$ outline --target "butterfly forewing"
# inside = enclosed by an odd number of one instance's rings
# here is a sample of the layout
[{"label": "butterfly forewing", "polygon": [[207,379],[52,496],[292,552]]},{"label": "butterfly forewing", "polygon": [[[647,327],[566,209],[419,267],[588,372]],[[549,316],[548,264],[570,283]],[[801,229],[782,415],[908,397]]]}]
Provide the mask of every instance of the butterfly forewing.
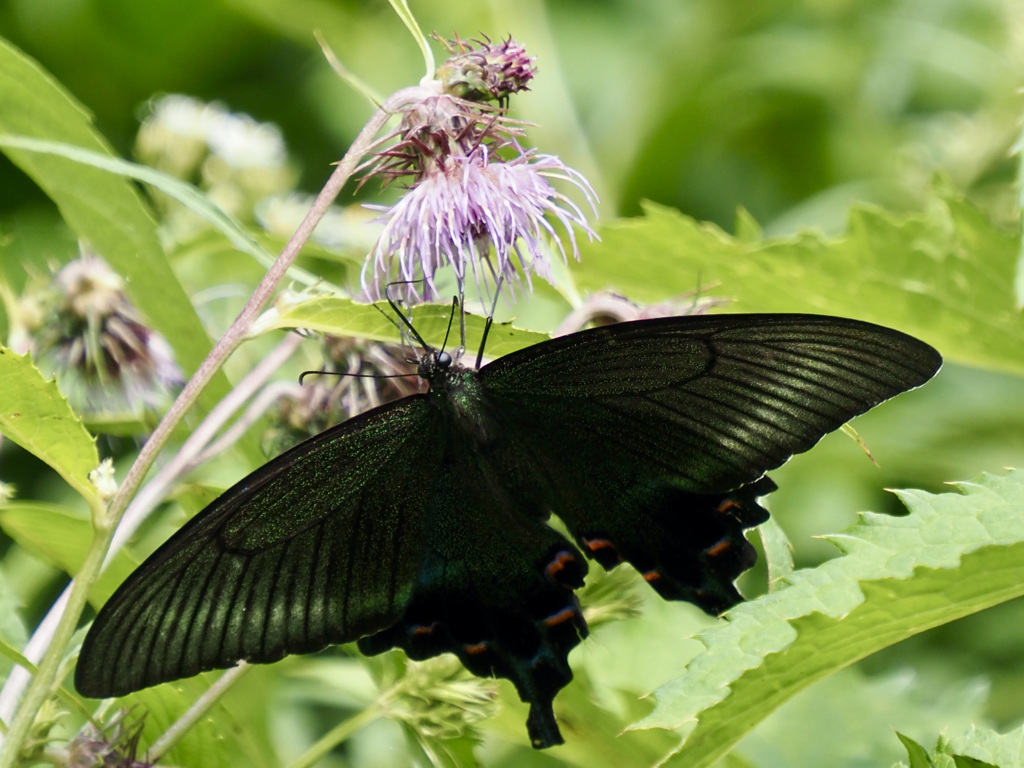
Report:
[{"label": "butterfly forewing", "polygon": [[721,315],[630,322],[587,331],[521,350],[485,366],[480,376],[488,394],[515,409],[538,411],[537,431],[573,443],[597,443],[630,471],[661,471],[682,489],[702,493],[727,491],[754,480],[792,456],[813,446],[823,435],[888,398],[928,381],[942,362],[933,348],[895,330],[851,320],[807,315]]},{"label": "butterfly forewing", "polygon": [[84,644],[76,672],[76,688],[85,695],[104,698],[246,660],[258,662],[275,661],[286,654],[316,651],[332,643],[349,642],[394,623],[401,615],[420,567],[424,495],[421,471],[429,476],[441,459],[422,435],[435,431],[424,396],[415,396],[327,431],[275,459],[225,493],[178,532],[139,568],[101,610]]},{"label": "butterfly forewing", "polygon": [[537,471],[534,483],[550,508],[562,518],[584,551],[607,567],[628,560],[663,597],[691,601],[710,613],[720,613],[741,599],[731,582],[754,562],[754,552],[742,532],[768,517],[755,499],[775,488],[764,472],[783,463],[791,454],[807,450],[825,434],[882,401],[929,380],[942,361],[929,346],[891,329],[837,318],[793,315],[739,315],[663,319],[609,326],[531,347],[495,361],[480,372],[492,411],[500,416],[504,436],[533,458]]}]

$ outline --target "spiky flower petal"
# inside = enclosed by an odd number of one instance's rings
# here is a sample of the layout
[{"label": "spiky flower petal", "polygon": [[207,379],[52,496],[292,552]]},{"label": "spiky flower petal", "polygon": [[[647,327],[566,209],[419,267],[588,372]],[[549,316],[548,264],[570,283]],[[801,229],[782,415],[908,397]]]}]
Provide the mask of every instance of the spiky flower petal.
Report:
[{"label": "spiky flower petal", "polygon": [[[551,268],[547,239],[552,241],[564,260],[568,256],[561,235],[569,236],[569,248],[576,259],[579,255],[574,226],[593,238],[594,234],[580,208],[553,187],[550,181],[557,178],[575,185],[593,206],[595,195],[585,179],[552,155],[524,153],[507,162],[492,158],[486,147],[480,146],[466,155],[454,154],[438,159],[431,173],[426,175],[380,218],[385,228],[363,274],[363,288],[371,297],[378,297],[383,281],[425,279],[427,298],[436,296],[435,275],[440,268],[451,265],[461,285],[471,273],[478,286],[486,275],[479,270],[483,263],[491,276],[516,281],[519,266],[529,285],[531,272],[550,280]],[[558,231],[547,215],[562,225],[564,233]]]}]

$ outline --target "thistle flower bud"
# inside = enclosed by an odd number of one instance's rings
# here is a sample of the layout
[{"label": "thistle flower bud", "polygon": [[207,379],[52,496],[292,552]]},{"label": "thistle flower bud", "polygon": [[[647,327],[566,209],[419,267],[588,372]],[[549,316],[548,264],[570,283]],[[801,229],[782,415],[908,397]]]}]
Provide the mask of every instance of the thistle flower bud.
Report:
[{"label": "thistle flower bud", "polygon": [[98,256],[87,254],[64,266],[54,277],[51,288],[27,299],[44,307],[41,323],[32,330],[32,348],[40,369],[56,375],[59,386],[75,410],[89,417],[142,417],[148,412],[159,411],[168,405],[175,389],[182,383],[182,376],[169,346],[160,334],[146,326],[140,314],[125,296],[123,280]]},{"label": "thistle flower bud", "polygon": [[460,737],[467,728],[495,714],[497,707],[495,687],[493,683],[473,676],[453,656],[441,656],[418,662],[407,662],[404,675],[382,694],[378,702],[386,716],[406,723],[420,736],[450,739]]},{"label": "thistle flower bud", "polygon": [[504,42],[494,43],[488,38],[466,42],[457,37],[450,42],[434,36],[452,55],[438,68],[436,79],[441,82],[444,91],[470,101],[496,101],[504,104],[510,95],[523,90],[528,90],[527,84],[534,76],[534,59],[526,55],[525,49],[510,37]]}]

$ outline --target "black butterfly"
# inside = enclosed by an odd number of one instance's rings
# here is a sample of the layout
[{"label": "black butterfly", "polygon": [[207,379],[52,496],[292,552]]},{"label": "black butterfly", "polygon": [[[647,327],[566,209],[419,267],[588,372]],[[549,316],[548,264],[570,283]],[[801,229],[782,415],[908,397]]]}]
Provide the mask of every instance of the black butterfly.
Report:
[{"label": "black butterfly", "polygon": [[[190,521],[142,565],[103,607],[85,640],[74,679],[82,695],[107,698],[245,660],[263,663],[353,640],[366,655],[401,646],[415,660],[452,651],[474,675],[509,677],[530,707],[528,727],[533,746],[542,748],[563,742],[552,709],[553,698],[572,678],[566,656],[588,631],[573,590],[582,586],[589,556],[607,569],[628,560],[664,598],[689,601],[717,615],[742,599],[732,583],[756,558],[742,532],[769,517],[756,499],[777,487],[764,474],[861,412],[934,376],[942,360],[932,347],[892,329],[835,317],[779,314],[679,317],[622,323],[553,339],[507,355],[477,370],[458,365],[443,351],[428,351],[418,366],[431,391],[373,409],[293,448],[243,479]],[[573,544],[545,523],[554,512],[576,539]]]}]

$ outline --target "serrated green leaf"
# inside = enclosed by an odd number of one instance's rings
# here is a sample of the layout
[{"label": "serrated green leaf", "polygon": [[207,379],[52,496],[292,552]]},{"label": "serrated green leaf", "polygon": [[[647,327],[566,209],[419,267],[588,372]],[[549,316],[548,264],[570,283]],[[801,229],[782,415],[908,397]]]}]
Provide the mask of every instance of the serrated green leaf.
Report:
[{"label": "serrated green leaf", "polygon": [[911,514],[898,518],[866,513],[861,522],[842,535],[829,537],[845,554],[816,568],[794,572],[786,587],[730,611],[729,619],[699,634],[708,651],[691,661],[684,675],[657,690],[658,706],[652,714],[631,727],[676,729],[684,736],[681,746],[667,761],[676,765],[706,766],[728,751],[745,732],[799,691],[832,672],[917,633],[1024,594],[1024,471],[1013,471],[1004,476],[985,475],[976,483],[957,484],[961,493],[934,495],[918,491],[898,492]]},{"label": "serrated green leaf", "polygon": [[99,466],[99,458],[94,439],[85,429],[82,423],[59,391],[54,380],[47,381],[28,357],[19,355],[0,345],[0,392],[4,393],[0,407],[0,431],[51,467],[67,481],[70,486],[93,506],[100,503],[96,489],[88,478],[88,474]]},{"label": "serrated green leaf", "polygon": [[[207,333],[168,263],[159,242],[155,222],[137,190],[128,179],[57,156],[6,148],[4,153],[53,199],[69,227],[107,260],[125,280],[128,295],[175,350],[180,365],[191,373],[211,349]],[[95,131],[86,110],[34,61],[8,43],[0,39],[0,133],[64,143],[114,157],[105,140]],[[225,377],[218,375],[199,400],[208,409],[230,389]]]},{"label": "serrated green leaf", "polygon": [[[37,502],[16,502],[0,506],[0,527],[4,532],[28,551],[72,576],[76,575],[84,561],[92,540],[92,527],[89,520],[59,506]],[[122,550],[113,559],[89,592],[90,603],[97,609],[102,606],[118,587],[138,565],[138,561],[132,558]]]},{"label": "serrated green leaf", "polygon": [[[393,320],[394,312],[384,303],[373,305],[361,304],[344,298],[324,296],[306,300],[280,310],[272,310],[264,315],[254,329],[254,334],[273,329],[302,328],[335,335],[394,342],[400,339],[399,331]],[[451,304],[419,305],[414,309],[414,327],[427,343],[440,348],[447,337],[448,349],[458,344],[458,327],[450,327],[452,316]],[[509,324],[493,323],[486,341],[486,354],[490,357],[498,357],[551,338],[545,334],[516,328]],[[484,331],[485,318],[474,315],[466,315],[467,348],[472,352],[478,347]]]},{"label": "serrated green leaf", "polygon": [[783,581],[794,571],[793,548],[785,532],[774,517],[770,517],[767,521],[759,526],[757,530],[764,550],[768,571],[768,580],[769,590],[773,590],[781,586]]},{"label": "serrated green leaf", "polygon": [[714,286],[714,295],[733,298],[726,311],[747,312],[809,312],[848,316],[895,327],[932,343],[950,360],[1019,374],[1024,373],[1024,316],[1017,309],[1013,285],[1021,236],[999,230],[978,209],[945,190],[925,214],[899,216],[864,206],[852,209],[846,233],[832,240],[809,231],[789,237],[751,241],[747,225],[740,240],[711,225],[696,221],[674,210],[648,203],[643,219],[619,220],[601,228],[601,242],[581,243],[581,265],[573,270],[580,289],[595,290],[611,286],[638,302],[660,302],[691,292],[698,284]]},{"label": "serrated green leaf", "polygon": [[1000,734],[989,728],[974,726],[960,738],[950,739],[949,748],[955,759],[962,757],[976,762],[964,764],[971,766],[994,766],[998,768],[1024,768],[1024,725],[1006,734]]}]

